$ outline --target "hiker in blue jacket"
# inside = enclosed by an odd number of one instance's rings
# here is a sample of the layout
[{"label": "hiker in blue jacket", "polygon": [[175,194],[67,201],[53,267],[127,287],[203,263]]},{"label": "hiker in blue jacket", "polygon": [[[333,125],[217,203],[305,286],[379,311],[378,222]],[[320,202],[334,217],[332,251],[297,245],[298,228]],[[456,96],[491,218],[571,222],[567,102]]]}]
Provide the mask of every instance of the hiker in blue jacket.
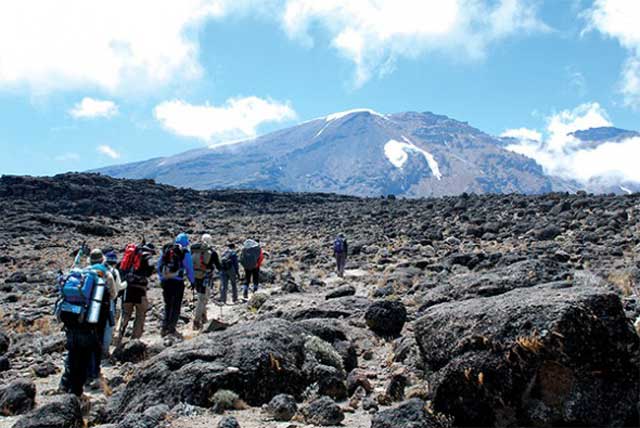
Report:
[{"label": "hiker in blue jacket", "polygon": [[165,306],[163,323],[161,333],[163,337],[169,335],[181,339],[182,337],[177,331],[177,325],[180,315],[185,286],[185,276],[193,286],[195,279],[192,257],[189,248],[190,243],[187,234],[181,232],[177,237],[174,244],[165,245],[163,249],[162,255],[159,259],[157,266],[157,270],[161,283]]}]

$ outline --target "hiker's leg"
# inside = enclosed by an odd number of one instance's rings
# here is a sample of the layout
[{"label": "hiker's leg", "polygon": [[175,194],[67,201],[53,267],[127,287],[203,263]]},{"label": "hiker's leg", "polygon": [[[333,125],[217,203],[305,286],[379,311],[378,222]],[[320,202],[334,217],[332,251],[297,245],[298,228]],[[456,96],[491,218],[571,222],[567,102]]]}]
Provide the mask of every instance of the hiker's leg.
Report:
[{"label": "hiker's leg", "polygon": [[69,352],[70,346],[69,337],[69,333],[67,333],[67,341],[66,348],[68,352],[65,356],[63,372],[59,384],[59,390],[67,393],[71,393],[70,374]]},{"label": "hiker's leg", "polygon": [[108,356],[113,337],[115,326],[115,313],[116,303],[114,299],[110,303],[110,318],[107,322],[105,329],[104,335],[102,341],[103,344],[102,349],[102,356]]},{"label": "hiker's leg", "polygon": [[132,315],[134,305],[131,303],[123,303],[123,310],[122,317],[120,321],[118,336],[114,345],[117,347],[121,344],[124,338],[128,324]]},{"label": "hiker's leg", "polygon": [[206,291],[204,292],[197,292],[197,302],[194,317],[194,328],[200,328],[204,320],[204,313],[206,309]]},{"label": "hiker's leg", "polygon": [[260,268],[256,268],[253,272],[253,290],[255,293],[258,289],[259,285],[259,278]]},{"label": "hiker's leg", "polygon": [[183,300],[185,287],[184,282],[179,282],[176,287],[174,316],[173,323],[173,331],[176,331],[177,325],[180,317],[182,304]]},{"label": "hiker's leg", "polygon": [[243,296],[246,300],[248,298],[248,294],[250,279],[250,275],[251,271],[249,270],[245,270],[245,276],[243,286]]},{"label": "hiker's leg", "polygon": [[173,301],[172,290],[172,284],[167,281],[162,284],[163,291],[164,311],[164,316],[162,324],[162,331],[167,334],[170,330],[170,326],[172,313],[172,305]]},{"label": "hiker's leg", "polygon": [[227,299],[227,288],[228,290],[229,276],[222,272],[221,277],[220,298],[221,303],[226,303]]},{"label": "hiker's leg", "polygon": [[236,303],[238,299],[238,297],[237,278],[235,274],[230,277],[232,278],[228,278],[231,282],[232,295],[232,299],[234,303]]},{"label": "hiker's leg", "polygon": [[132,338],[137,339],[141,338],[143,334],[145,321],[146,317],[146,313],[148,308],[148,301],[146,296],[142,296],[140,303],[135,305],[135,317],[134,321]]},{"label": "hiker's leg", "polygon": [[79,397],[82,395],[84,385],[86,381],[91,360],[92,354],[92,349],[88,345],[87,339],[80,336],[85,335],[87,333],[69,332],[70,340],[68,340],[69,372],[69,380],[71,393],[72,393]]}]

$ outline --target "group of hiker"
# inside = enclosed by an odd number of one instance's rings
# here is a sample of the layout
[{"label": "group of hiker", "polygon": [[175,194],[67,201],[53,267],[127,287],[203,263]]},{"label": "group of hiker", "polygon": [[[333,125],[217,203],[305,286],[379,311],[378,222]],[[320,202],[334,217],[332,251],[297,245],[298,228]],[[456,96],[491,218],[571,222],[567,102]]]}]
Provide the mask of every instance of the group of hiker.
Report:
[{"label": "group of hiker", "polygon": [[[113,248],[89,250],[83,245],[76,255],[72,269],[67,273],[61,273],[58,281],[60,296],[55,309],[56,317],[63,323],[67,338],[65,367],[59,390],[81,396],[85,386],[99,388],[101,361],[108,357],[111,345],[117,348],[122,345],[129,323],[133,317],[132,339],[142,338],[149,302],[147,296],[150,279],[154,274],[158,274],[164,302],[161,337],[183,339],[177,330],[187,279],[197,297],[193,321],[194,330],[201,330],[207,321],[207,308],[216,275],[220,280],[220,293],[216,300],[222,305],[228,304],[229,284],[232,304],[239,303],[238,286],[241,265],[244,271],[242,299],[248,300],[249,289],[256,293],[260,286],[260,269],[266,256],[258,240],[246,239],[238,255],[235,243],[228,243],[220,255],[215,251],[211,234],[204,234],[198,242],[191,244],[187,234],[181,232],[173,242],[163,247],[155,263],[156,248],[145,242],[126,245],[121,261]],[[338,276],[343,277],[348,247],[344,234],[340,234],[334,241],[333,249]],[[82,266],[85,253],[90,252],[86,266]]]}]

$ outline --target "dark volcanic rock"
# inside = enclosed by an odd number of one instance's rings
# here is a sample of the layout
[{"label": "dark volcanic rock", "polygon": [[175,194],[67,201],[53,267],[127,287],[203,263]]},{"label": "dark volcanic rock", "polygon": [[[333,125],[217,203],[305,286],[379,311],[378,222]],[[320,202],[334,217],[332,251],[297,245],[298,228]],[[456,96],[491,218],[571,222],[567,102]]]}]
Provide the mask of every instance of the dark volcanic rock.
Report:
[{"label": "dark volcanic rock", "polygon": [[235,417],[231,416],[224,416],[219,422],[217,426],[219,428],[240,428],[240,425]]},{"label": "dark volcanic rock", "polygon": [[394,408],[382,411],[373,416],[371,428],[443,428],[445,425],[437,419],[429,412],[426,410],[425,403],[419,399],[411,399]]},{"label": "dark volcanic rock", "polygon": [[84,426],[81,410],[80,403],[77,397],[73,395],[65,395],[58,400],[47,404],[26,415],[17,421],[12,428],[80,428]]},{"label": "dark volcanic rock", "polygon": [[134,413],[128,414],[117,424],[116,428],[154,428],[161,426],[161,422],[165,419],[170,410],[168,406],[163,404],[150,407],[141,413]]},{"label": "dark volcanic rock", "polygon": [[401,301],[391,301],[383,300],[372,303],[367,310],[365,315],[365,319],[368,326],[372,331],[381,336],[388,337],[396,337],[400,334],[407,318],[407,312]]},{"label": "dark volcanic rock", "polygon": [[232,390],[251,405],[259,405],[267,402],[280,392],[298,396],[309,384],[302,370],[305,358],[304,340],[306,331],[296,325],[280,319],[268,319],[262,321],[237,325],[224,331],[200,336],[195,339],[170,348],[148,361],[127,385],[123,392],[114,400],[115,412],[120,415],[141,410],[153,404],[164,403],[173,406],[180,401],[208,408],[213,404],[210,400],[213,394],[220,389]]},{"label": "dark volcanic rock", "polygon": [[530,409],[547,408],[546,425],[622,425],[636,414],[640,376],[634,361],[638,351],[638,337],[631,331],[617,296],[594,288],[574,288],[556,289],[541,286],[518,290],[490,298],[480,298],[432,306],[416,324],[416,339],[425,362],[435,373],[430,380],[434,389],[434,410],[454,416],[457,425],[530,425],[535,418]]},{"label": "dark volcanic rock", "polygon": [[10,345],[10,339],[8,335],[4,332],[0,330],[0,356],[4,355],[8,350]]},{"label": "dark volcanic rock", "polygon": [[332,426],[339,425],[344,419],[344,415],[341,409],[331,398],[326,397],[322,397],[313,401],[306,406],[302,408],[301,412],[306,422],[310,424],[322,426]]},{"label": "dark volcanic rock", "polygon": [[295,415],[297,411],[297,405],[294,397],[290,395],[286,394],[279,394],[270,401],[268,406],[268,410],[271,416],[277,421],[288,421],[292,419]]},{"label": "dark volcanic rock", "polygon": [[35,402],[36,388],[33,382],[26,380],[16,380],[7,385],[3,386],[0,390],[0,415],[6,416],[10,416],[23,414],[31,410],[34,406]]},{"label": "dark volcanic rock", "polygon": [[147,358],[147,345],[143,342],[139,340],[133,340],[123,344],[114,350],[112,355],[115,360],[121,362],[139,363]]},{"label": "dark volcanic rock", "polygon": [[355,287],[351,285],[346,285],[337,288],[326,294],[325,297],[327,300],[342,297],[351,296],[355,295],[356,291]]}]

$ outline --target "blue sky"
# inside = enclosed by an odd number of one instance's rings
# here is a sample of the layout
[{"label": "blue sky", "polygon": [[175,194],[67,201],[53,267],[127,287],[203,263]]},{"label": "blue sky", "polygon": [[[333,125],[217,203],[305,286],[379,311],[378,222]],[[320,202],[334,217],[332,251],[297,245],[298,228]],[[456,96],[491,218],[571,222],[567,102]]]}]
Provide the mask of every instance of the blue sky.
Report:
[{"label": "blue sky", "polygon": [[168,155],[229,140],[240,140],[337,111],[366,106],[383,113],[406,111],[431,111],[465,121],[495,136],[507,131],[552,145],[554,118],[575,124],[609,124],[628,129],[640,129],[640,3],[636,0],[450,0],[323,0],[203,0],[127,2],[123,0],[78,2],[63,0],[46,4],[33,0],[3,2],[0,6],[0,149],[0,174],[41,174],[86,169]]}]

